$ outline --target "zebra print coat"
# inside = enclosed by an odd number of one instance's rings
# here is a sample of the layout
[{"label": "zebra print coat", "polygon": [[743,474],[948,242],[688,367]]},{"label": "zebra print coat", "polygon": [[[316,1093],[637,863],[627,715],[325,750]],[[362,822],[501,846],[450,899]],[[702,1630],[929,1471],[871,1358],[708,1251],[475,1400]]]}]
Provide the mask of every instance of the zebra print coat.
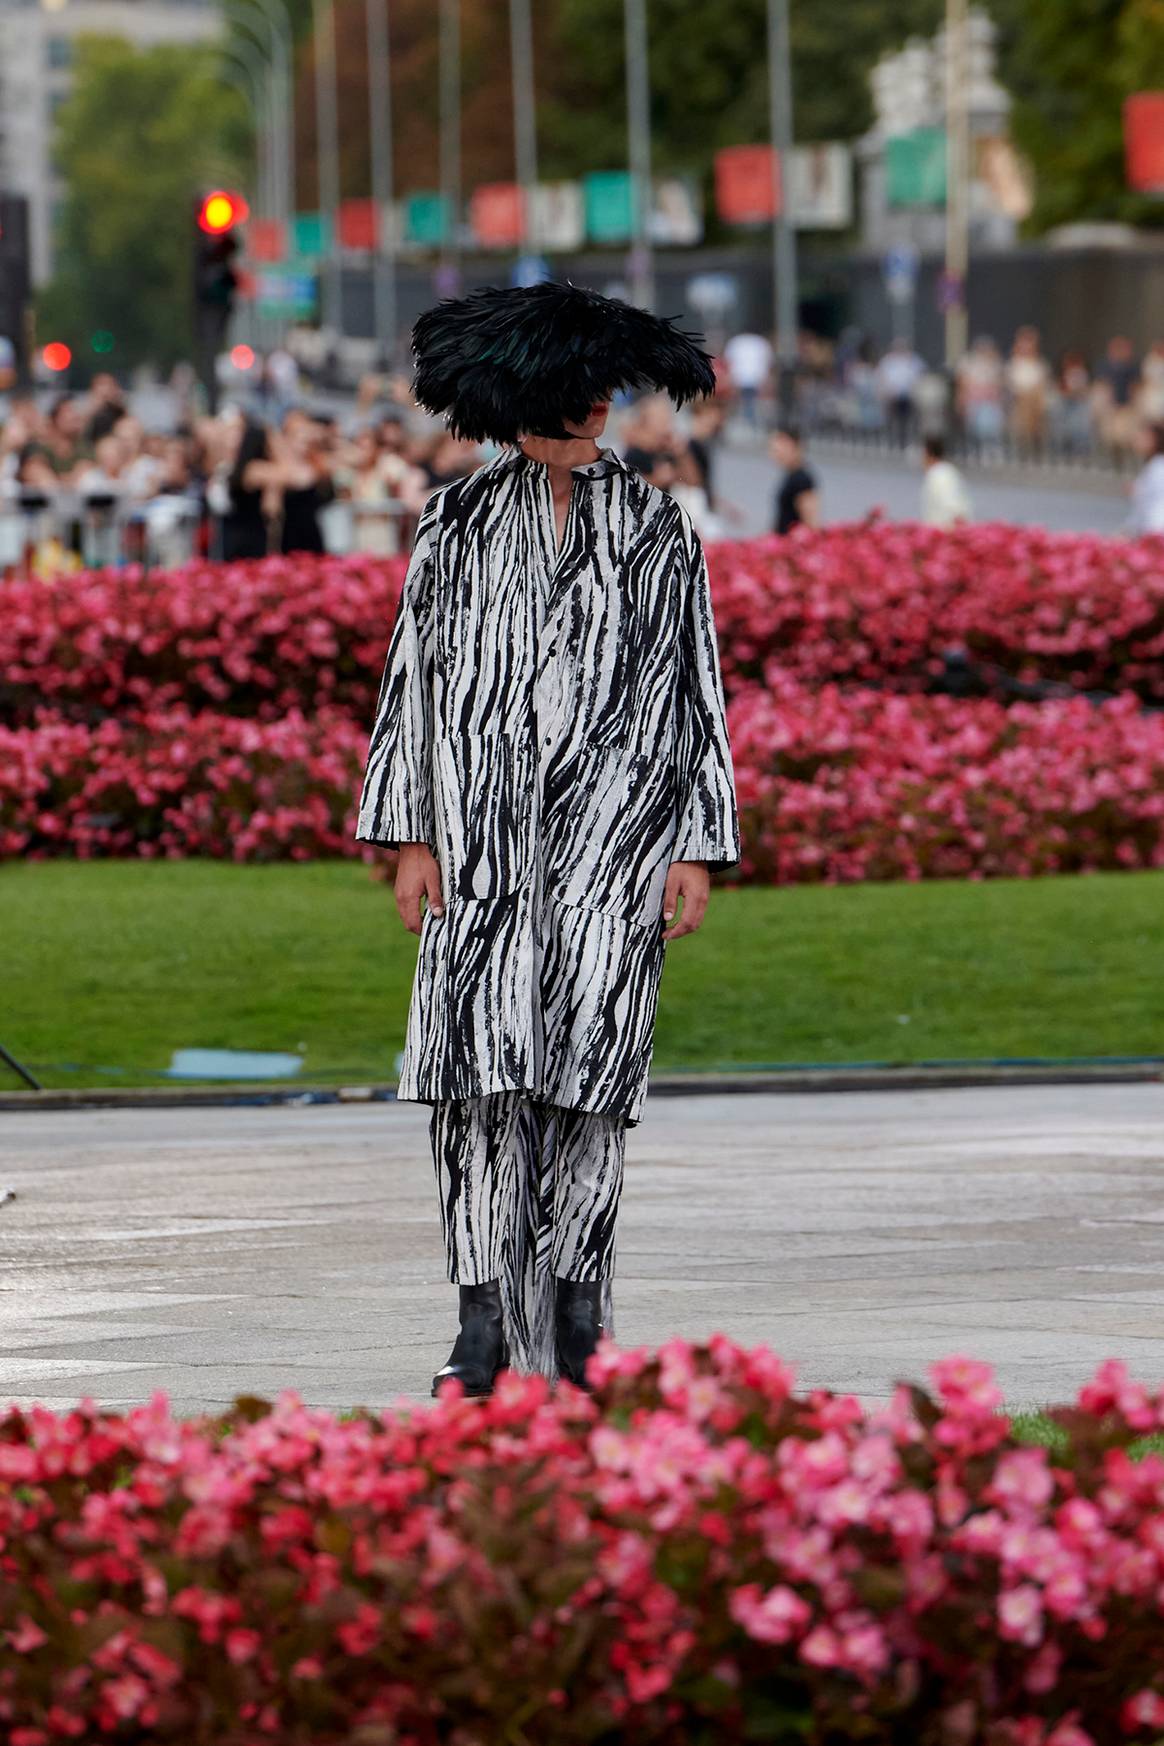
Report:
[{"label": "zebra print coat", "polygon": [[502,1090],[525,1091],[554,1104],[636,1122],[645,1093],[664,944],[661,938],[664,881],[675,859],[726,865],[738,859],[738,824],[715,636],[702,548],[684,511],[607,451],[578,468],[559,546],[548,469],[519,450],[508,450],[479,471],[434,493],[422,514],[389,649],[363,786],[356,836],[392,847],[411,840],[432,845],[441,869],[446,913],[424,916],[398,1095],[421,1102],[471,1098]]}]

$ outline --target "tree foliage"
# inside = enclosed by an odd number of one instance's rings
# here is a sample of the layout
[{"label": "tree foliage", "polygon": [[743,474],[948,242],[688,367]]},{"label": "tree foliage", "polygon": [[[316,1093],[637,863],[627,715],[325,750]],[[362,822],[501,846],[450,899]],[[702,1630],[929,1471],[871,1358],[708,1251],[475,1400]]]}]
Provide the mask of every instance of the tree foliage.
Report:
[{"label": "tree foliage", "polygon": [[67,189],[56,238],[57,274],[39,303],[41,334],[69,341],[77,358],[92,358],[91,335],[102,328],[115,337],[108,363],[118,368],[147,359],[165,365],[190,354],[192,212],[194,199],[205,187],[240,177],[248,128],[242,99],[221,79],[213,51],[170,45],[138,49],[119,39],[93,38],[78,43],[75,83],[57,118],[56,159]]}]

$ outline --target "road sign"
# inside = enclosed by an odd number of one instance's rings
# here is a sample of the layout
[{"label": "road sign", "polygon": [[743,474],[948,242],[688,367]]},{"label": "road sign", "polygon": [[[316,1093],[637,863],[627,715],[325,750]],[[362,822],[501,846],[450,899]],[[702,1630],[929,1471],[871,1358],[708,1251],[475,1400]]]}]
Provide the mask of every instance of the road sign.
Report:
[{"label": "road sign", "polygon": [[269,266],[264,266],[254,273],[254,296],[260,313],[292,317],[310,317],[315,313],[317,298],[317,275],[313,273]]},{"label": "road sign", "polygon": [[882,271],[887,294],[891,301],[897,303],[908,303],[914,296],[920,263],[920,257],[916,246],[909,242],[902,242],[888,248],[883,258]]}]

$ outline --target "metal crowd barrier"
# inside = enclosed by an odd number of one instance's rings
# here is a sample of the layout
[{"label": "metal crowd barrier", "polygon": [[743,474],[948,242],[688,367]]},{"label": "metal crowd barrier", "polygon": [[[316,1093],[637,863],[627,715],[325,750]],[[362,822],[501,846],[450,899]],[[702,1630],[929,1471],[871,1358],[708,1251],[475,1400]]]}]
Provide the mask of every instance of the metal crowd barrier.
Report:
[{"label": "metal crowd barrier", "polygon": [[[201,555],[213,561],[222,559],[222,521],[195,498],[163,497],[130,505],[110,494],[46,493],[26,490],[0,504],[0,577],[56,574],[63,571],[141,565],[148,569],[174,567]],[[338,555],[356,551],[386,557],[408,552],[415,514],[396,498],[367,501],[338,500],[320,510],[320,525],[326,551]]]}]

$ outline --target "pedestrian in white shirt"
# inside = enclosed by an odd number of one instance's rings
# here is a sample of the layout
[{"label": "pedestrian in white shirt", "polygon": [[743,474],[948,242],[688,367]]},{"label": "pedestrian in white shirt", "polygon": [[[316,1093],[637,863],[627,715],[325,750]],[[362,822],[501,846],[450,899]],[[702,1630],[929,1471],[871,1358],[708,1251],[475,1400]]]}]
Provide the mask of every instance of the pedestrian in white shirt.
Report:
[{"label": "pedestrian in white shirt", "polygon": [[1143,440],[1147,453],[1147,458],[1132,487],[1132,523],[1137,534],[1164,533],[1164,423],[1154,423],[1147,428]]},{"label": "pedestrian in white shirt", "polygon": [[760,334],[751,332],[742,332],[732,337],[725,346],[724,355],[744,418],[755,429],[758,421],[758,397],[770,374],[773,358],[773,347],[767,338]]},{"label": "pedestrian in white shirt", "polygon": [[923,446],[923,480],[921,496],[921,520],[934,527],[947,528],[968,522],[972,517],[972,504],[960,471],[945,455],[945,445],[942,437],[931,435],[925,438]]},{"label": "pedestrian in white shirt", "polygon": [[920,378],[925,374],[925,363],[906,339],[900,338],[894,341],[877,366],[877,381],[892,441],[899,449],[907,446],[913,432],[916,411],[914,395]]}]

